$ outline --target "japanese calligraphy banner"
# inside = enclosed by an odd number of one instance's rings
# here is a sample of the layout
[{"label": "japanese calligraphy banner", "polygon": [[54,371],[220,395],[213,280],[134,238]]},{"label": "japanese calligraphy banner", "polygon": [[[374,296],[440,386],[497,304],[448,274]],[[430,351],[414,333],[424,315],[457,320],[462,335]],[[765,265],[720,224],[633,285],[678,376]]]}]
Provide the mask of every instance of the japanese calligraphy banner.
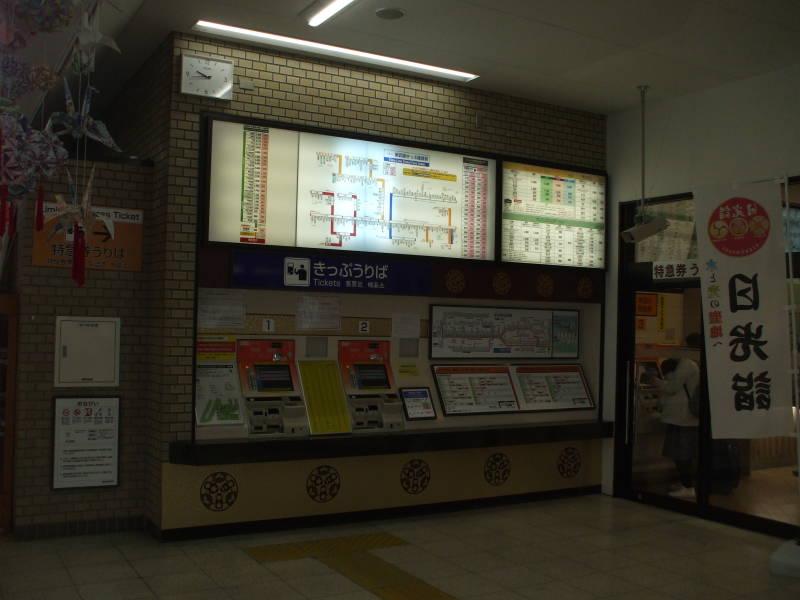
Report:
[{"label": "japanese calligraphy banner", "polygon": [[412,295],[431,295],[432,277],[430,263],[419,261],[379,260],[359,258],[361,253],[353,253],[352,258],[310,256],[297,253],[290,256],[257,252],[243,252],[235,251],[232,256],[233,266],[231,284],[240,287],[271,289],[294,289],[301,291],[349,292]]},{"label": "japanese calligraphy banner", "polygon": [[759,438],[792,434],[792,401],[789,316],[785,306],[787,302],[785,262],[781,204],[778,184],[769,182],[742,186],[732,193],[727,186],[707,187],[694,192],[706,347],[708,380],[713,438]]},{"label": "japanese calligraphy banner", "polygon": [[[143,250],[143,211],[103,207],[92,207],[95,212],[112,220],[114,231],[109,231],[101,220],[96,221],[91,231],[86,233],[85,259],[87,268],[103,270],[141,271]],[[43,231],[33,231],[32,265],[39,266],[72,267],[73,236],[72,230],[57,229],[58,219],[52,219],[45,222]],[[45,219],[57,213],[56,203],[44,203],[43,210]]]}]

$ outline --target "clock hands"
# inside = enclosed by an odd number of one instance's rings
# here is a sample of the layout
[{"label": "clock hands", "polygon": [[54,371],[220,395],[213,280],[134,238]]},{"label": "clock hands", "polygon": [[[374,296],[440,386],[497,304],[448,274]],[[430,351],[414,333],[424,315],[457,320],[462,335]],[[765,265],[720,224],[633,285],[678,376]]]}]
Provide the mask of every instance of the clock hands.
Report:
[{"label": "clock hands", "polygon": [[198,74],[206,79],[211,79],[212,77],[211,75],[207,75],[203,73],[198,70],[199,71],[196,71]]}]

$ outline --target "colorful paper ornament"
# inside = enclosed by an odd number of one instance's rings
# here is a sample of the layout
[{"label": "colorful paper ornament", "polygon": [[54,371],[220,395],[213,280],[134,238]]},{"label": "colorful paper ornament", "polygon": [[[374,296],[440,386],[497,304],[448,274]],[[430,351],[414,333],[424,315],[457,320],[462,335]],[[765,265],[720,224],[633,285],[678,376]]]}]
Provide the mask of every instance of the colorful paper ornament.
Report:
[{"label": "colorful paper ornament", "polygon": [[72,0],[15,0],[16,10],[16,16],[20,19],[34,32],[52,33],[66,29],[73,20],[74,12],[79,3]]},{"label": "colorful paper ornament", "polygon": [[57,136],[70,135],[76,139],[86,136],[99,142],[119,152],[122,151],[113,140],[105,124],[95,120],[89,115],[92,93],[98,91],[91,86],[87,86],[82,105],[80,111],[76,111],[75,105],[66,78],[64,82],[65,90],[66,112],[56,112],[51,115],[44,131],[52,132]]}]

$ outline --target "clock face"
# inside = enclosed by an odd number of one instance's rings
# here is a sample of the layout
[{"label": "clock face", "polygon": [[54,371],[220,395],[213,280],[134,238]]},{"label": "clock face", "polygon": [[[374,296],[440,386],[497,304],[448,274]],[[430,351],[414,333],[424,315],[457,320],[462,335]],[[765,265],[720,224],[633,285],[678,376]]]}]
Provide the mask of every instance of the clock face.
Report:
[{"label": "clock face", "polygon": [[188,54],[182,54],[181,83],[181,93],[190,94],[220,99],[231,100],[233,96],[233,63],[229,61]]}]

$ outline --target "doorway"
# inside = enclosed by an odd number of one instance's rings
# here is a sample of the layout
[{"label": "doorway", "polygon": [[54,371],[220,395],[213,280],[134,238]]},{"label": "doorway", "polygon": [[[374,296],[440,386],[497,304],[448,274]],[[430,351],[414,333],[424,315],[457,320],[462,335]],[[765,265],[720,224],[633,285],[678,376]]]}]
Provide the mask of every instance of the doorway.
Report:
[{"label": "doorway", "polygon": [[[670,220],[670,229],[641,245],[623,244],[620,248],[620,269],[618,338],[619,361],[617,371],[617,427],[615,469],[615,495],[776,535],[795,536],[800,525],[800,490],[797,477],[797,441],[791,437],[760,439],[712,439],[705,363],[701,337],[690,334],[702,334],[702,306],[699,283],[684,266],[695,263],[696,249],[693,232],[693,204],[690,195],[650,201],[654,212]],[[673,377],[675,366],[693,363],[697,382],[667,394],[659,384]],[[621,227],[632,226],[636,205],[621,206]],[[670,267],[674,276],[680,269],[684,276],[662,277],[659,269]],[[681,403],[680,411],[668,410],[673,403]]]}]

